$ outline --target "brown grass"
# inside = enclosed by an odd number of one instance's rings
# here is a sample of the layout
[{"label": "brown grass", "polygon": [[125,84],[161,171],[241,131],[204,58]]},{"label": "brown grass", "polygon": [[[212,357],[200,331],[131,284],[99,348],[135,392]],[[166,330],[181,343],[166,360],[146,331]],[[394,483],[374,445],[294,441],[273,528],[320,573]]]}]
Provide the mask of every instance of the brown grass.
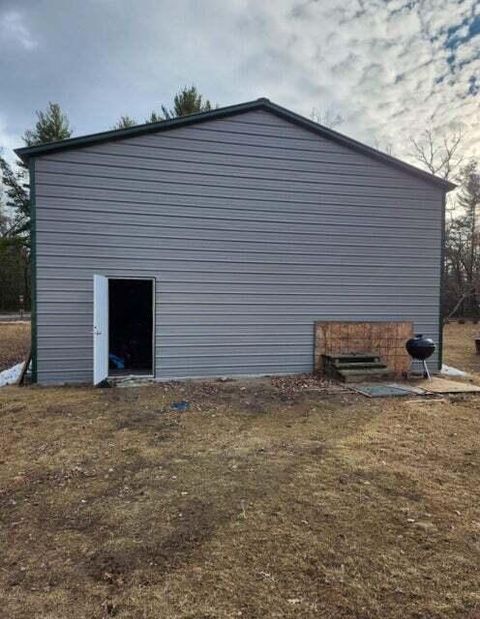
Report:
[{"label": "brown grass", "polygon": [[0,322],[0,371],[18,363],[24,360],[30,349],[30,322]]},{"label": "brown grass", "polygon": [[452,322],[444,326],[444,335],[445,345],[444,362],[447,364],[469,372],[480,373],[480,355],[476,355],[475,342],[475,338],[480,337],[480,324],[471,324],[473,323],[460,324],[456,322]]},{"label": "brown grass", "polygon": [[[96,390],[91,388],[6,388],[0,391],[0,609],[1,617],[82,618],[264,618],[268,617],[337,618],[467,618],[480,608],[480,504],[478,492],[480,480],[480,400],[459,398],[449,402],[435,401],[372,400],[347,394],[328,394],[291,387],[289,381],[161,385],[141,388]],[[170,402],[186,398],[192,405],[186,413],[172,412]]]}]

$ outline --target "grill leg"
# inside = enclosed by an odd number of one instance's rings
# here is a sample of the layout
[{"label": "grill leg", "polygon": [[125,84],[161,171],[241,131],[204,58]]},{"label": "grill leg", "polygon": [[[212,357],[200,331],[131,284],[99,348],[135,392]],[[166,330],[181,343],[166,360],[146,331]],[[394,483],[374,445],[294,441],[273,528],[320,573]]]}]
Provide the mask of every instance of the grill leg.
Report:
[{"label": "grill leg", "polygon": [[427,360],[423,360],[422,364],[423,362],[424,378],[425,378],[430,380],[431,378],[426,361]]}]

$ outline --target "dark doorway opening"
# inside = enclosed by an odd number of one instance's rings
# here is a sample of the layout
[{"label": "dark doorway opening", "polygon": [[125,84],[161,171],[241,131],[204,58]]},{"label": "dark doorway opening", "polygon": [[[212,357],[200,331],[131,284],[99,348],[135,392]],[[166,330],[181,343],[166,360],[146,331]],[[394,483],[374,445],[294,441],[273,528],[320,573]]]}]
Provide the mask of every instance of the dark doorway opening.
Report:
[{"label": "dark doorway opening", "polygon": [[113,375],[130,374],[153,375],[153,281],[138,279],[109,279],[109,373]]}]

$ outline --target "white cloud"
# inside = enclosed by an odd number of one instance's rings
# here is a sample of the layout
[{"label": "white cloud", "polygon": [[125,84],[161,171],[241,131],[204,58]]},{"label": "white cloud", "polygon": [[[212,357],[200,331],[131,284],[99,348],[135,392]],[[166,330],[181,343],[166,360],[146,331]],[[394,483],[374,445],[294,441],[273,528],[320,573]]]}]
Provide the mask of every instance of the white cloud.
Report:
[{"label": "white cloud", "polygon": [[0,17],[0,38],[9,43],[13,42],[17,43],[26,50],[31,51],[37,47],[38,43],[33,37],[26,25],[25,25],[23,16],[17,11],[12,10],[4,13]]},{"label": "white cloud", "polygon": [[480,75],[480,35],[471,30],[480,5],[476,0],[279,0],[264,3],[257,0],[186,0],[174,3],[160,3],[156,0],[138,0],[131,2],[85,0],[64,11],[64,0],[28,3],[29,9],[20,14],[12,0],[0,0],[12,4],[0,17],[0,42],[30,50],[37,44],[30,27],[43,43],[37,54],[9,53],[9,68],[2,73],[2,113],[18,134],[34,123],[33,110],[44,108],[49,100],[59,101],[69,114],[77,134],[109,128],[122,113],[141,120],[162,103],[168,103],[178,87],[194,82],[209,99],[222,105],[265,96],[308,117],[312,110],[338,112],[346,119],[338,130],[372,144],[392,144],[395,154],[403,157],[408,149],[408,138],[432,126],[441,132],[456,123],[465,126],[469,154],[478,154],[480,132],[479,97],[471,78]]},{"label": "white cloud", "polygon": [[[278,0],[274,3],[259,3],[255,0],[249,0],[242,4],[249,16],[248,26],[243,29],[243,35],[248,37],[250,81],[259,75],[266,95],[308,115],[313,106],[319,109],[338,108],[345,118],[345,124],[339,129],[369,143],[393,144],[395,154],[403,157],[408,149],[408,135],[419,135],[424,128],[432,126],[442,131],[452,124],[462,123],[470,128],[467,147],[474,154],[480,135],[480,126],[477,112],[478,100],[469,91],[472,77],[480,67],[480,35],[469,38],[469,26],[475,15],[476,0],[425,0],[421,2],[398,0],[387,2],[383,0],[327,0],[293,3],[287,0]],[[454,49],[449,46],[449,37],[454,30],[463,41]],[[269,61],[269,71],[260,73],[267,49],[269,60],[278,56],[278,63]],[[283,70],[287,89],[278,83],[278,76]],[[261,36],[267,23],[268,40]],[[299,76],[302,76],[302,88],[298,88]]]},{"label": "white cloud", "polygon": [[15,160],[15,156],[13,152],[13,149],[19,146],[18,136],[9,132],[7,125],[4,118],[0,114],[0,155],[6,158],[9,163],[13,164]]}]

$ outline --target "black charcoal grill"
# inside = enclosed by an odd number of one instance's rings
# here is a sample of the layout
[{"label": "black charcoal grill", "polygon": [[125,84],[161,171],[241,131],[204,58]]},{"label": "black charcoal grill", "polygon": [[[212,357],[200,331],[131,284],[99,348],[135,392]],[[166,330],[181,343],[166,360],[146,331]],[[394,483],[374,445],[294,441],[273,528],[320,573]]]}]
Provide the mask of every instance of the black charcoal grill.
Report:
[{"label": "black charcoal grill", "polygon": [[422,362],[423,372],[424,377],[430,379],[430,375],[426,361],[435,351],[435,344],[432,339],[424,337],[423,334],[417,334],[406,342],[406,350],[413,360],[420,361]]}]

